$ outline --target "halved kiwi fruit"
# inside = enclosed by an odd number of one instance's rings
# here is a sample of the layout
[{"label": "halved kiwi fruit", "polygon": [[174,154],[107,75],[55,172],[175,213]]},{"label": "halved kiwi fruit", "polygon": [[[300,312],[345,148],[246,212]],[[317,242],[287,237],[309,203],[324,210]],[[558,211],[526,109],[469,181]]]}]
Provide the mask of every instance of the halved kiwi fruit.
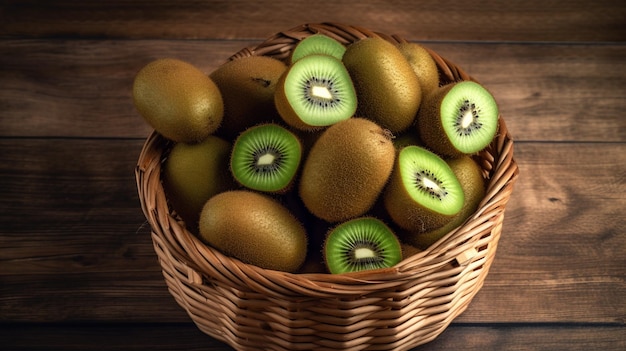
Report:
[{"label": "halved kiwi fruit", "polygon": [[471,81],[464,81],[449,84],[440,88],[434,93],[428,96],[422,105],[417,117],[419,134],[424,143],[435,152],[441,155],[455,157],[465,154],[474,154],[485,148],[493,139],[497,131],[499,114],[498,106],[493,96],[481,84]]},{"label": "halved kiwi fruit", "polygon": [[346,50],[346,47],[335,39],[320,33],[318,33],[305,38],[298,43],[293,50],[290,58],[292,63],[295,62],[303,57],[313,54],[323,54],[331,56],[341,60]]},{"label": "halved kiwi fruit", "polygon": [[237,182],[250,189],[266,192],[279,193],[286,191],[291,185],[300,165],[302,150],[300,142],[296,136],[284,127],[273,123],[269,123],[247,128],[236,140],[233,146],[230,162],[230,168],[233,176]]},{"label": "halved kiwi fruit", "polygon": [[402,260],[402,248],[394,232],[382,221],[373,217],[360,217],[341,223],[329,231],[324,246],[324,256],[327,267],[330,273],[336,274],[392,267]]},{"label": "halved kiwi fruit", "polygon": [[399,233],[403,239],[410,244],[422,249],[426,249],[449,232],[460,225],[472,214],[476,211],[480,202],[485,197],[486,185],[482,170],[473,158],[469,156],[463,156],[458,158],[448,160],[447,162],[459,181],[463,189],[464,195],[464,202],[460,211],[447,223],[443,226],[427,232],[421,233]]},{"label": "halved kiwi fruit", "polygon": [[406,146],[399,151],[392,175],[383,197],[384,205],[389,215],[396,224],[403,229],[415,232],[425,232],[442,226],[461,210],[464,200],[464,196],[462,188],[454,173],[446,162],[436,154],[420,146]]},{"label": "halved kiwi fruit", "polygon": [[279,81],[275,95],[275,102],[278,112],[286,123],[292,127],[304,130],[317,130],[335,123],[352,117],[357,107],[357,99],[351,78],[341,61],[334,57],[326,55],[315,54],[303,57],[291,65]]}]

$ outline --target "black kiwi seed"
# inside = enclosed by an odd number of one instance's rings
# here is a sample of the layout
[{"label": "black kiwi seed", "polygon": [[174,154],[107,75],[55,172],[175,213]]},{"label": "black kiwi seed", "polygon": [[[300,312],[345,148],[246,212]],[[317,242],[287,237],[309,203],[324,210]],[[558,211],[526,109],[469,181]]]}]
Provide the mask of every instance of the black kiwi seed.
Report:
[{"label": "black kiwi seed", "polygon": [[329,271],[334,274],[376,269],[391,267],[402,260],[402,252],[400,244],[395,234],[390,228],[379,219],[372,217],[360,217],[341,223],[329,231],[324,246],[324,255],[326,264]]},{"label": "black kiwi seed", "polygon": [[278,125],[270,123],[252,127],[244,131],[236,140],[231,155],[230,166],[233,176],[241,185],[254,190],[273,193],[280,193],[285,191],[290,187],[300,165],[302,150],[300,142],[296,136],[286,129]]}]

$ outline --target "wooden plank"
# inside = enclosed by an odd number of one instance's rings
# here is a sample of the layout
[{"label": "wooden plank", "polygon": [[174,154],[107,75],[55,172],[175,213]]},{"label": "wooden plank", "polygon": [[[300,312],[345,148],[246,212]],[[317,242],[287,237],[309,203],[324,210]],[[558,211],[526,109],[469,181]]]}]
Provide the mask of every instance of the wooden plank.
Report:
[{"label": "wooden plank", "polygon": [[626,250],[626,218],[622,213],[626,205],[626,144],[517,143],[515,153],[520,169],[520,178],[506,211],[503,233],[498,248],[498,254],[483,288],[461,320],[497,321],[504,315],[512,321],[590,321],[622,324],[626,319],[626,306],[623,302],[626,291],[626,259],[623,254]]},{"label": "wooden plank", "polygon": [[[20,139],[2,138],[0,144],[0,223],[0,322],[21,321],[27,322],[100,321],[150,321],[179,322],[189,320],[166,291],[139,206],[132,172],[143,141],[119,139]],[[530,322],[625,323],[626,313],[623,298],[626,294],[625,258],[626,246],[626,220],[622,214],[626,204],[626,143],[535,143],[521,142],[516,145],[515,154],[520,166],[521,175],[509,204],[496,260],[483,288],[465,313],[458,318],[462,322]]]},{"label": "wooden plank", "polygon": [[261,5],[247,1],[179,1],[175,3],[164,1],[137,2],[124,0],[100,2],[43,1],[39,0],[21,1],[11,0],[2,2],[3,23],[0,27],[0,36],[41,37],[188,38],[261,38],[281,30],[286,30],[303,23],[320,22],[337,22],[357,25],[392,34],[396,33],[411,39],[427,40],[545,41],[624,41],[626,37],[626,9],[623,4],[612,0],[582,1],[575,0],[554,2],[536,0],[503,2],[494,0],[472,3],[456,0],[443,0],[435,2],[395,2],[391,5],[382,1],[293,1],[277,0]]},{"label": "wooden plank", "polygon": [[[65,351],[98,349],[99,350],[145,350],[224,351],[233,349],[227,345],[202,333],[192,324],[158,324],[125,324],[119,325],[85,324],[33,325],[27,324],[5,325],[0,329],[0,340],[4,340],[4,347],[13,351],[46,349],[50,351],[61,350]],[[550,351],[583,351],[592,350],[621,351],[626,348],[626,335],[623,327],[598,325],[539,325],[535,326],[521,325],[466,325],[453,323],[435,340],[411,350],[416,351],[441,351],[456,350],[479,351],[492,350],[496,351],[521,350]]]},{"label": "wooden plank", "polygon": [[[176,57],[190,62],[209,73],[235,52],[259,41],[183,41],[141,40],[119,41],[63,40],[3,40],[0,50],[0,107],[3,112],[0,121],[0,135],[15,137],[31,136],[74,137],[122,137],[143,138],[151,131],[134,109],[131,96],[133,78],[142,66],[159,57]],[[549,44],[526,45],[494,43],[443,43],[427,42],[426,45],[463,68],[492,91],[499,103],[502,115],[516,140],[573,141],[626,141],[626,124],[623,117],[626,101],[622,96],[626,88],[626,45],[571,45]]]}]

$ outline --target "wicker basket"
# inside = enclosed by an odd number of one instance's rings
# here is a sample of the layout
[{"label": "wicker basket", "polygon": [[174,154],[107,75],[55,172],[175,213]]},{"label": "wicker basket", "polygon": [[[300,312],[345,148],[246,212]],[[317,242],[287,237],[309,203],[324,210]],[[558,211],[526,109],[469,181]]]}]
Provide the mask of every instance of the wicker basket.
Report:
[{"label": "wicker basket", "polygon": [[[170,211],[160,180],[161,165],[164,154],[171,145],[160,134],[154,133],[145,141],[135,173],[142,209],[152,229],[152,239],[169,290],[180,306],[184,308],[201,331],[239,350],[316,350],[320,349],[383,350],[405,350],[433,340],[464,310],[482,286],[495,255],[502,228],[504,212],[518,174],[518,168],[513,158],[513,143],[501,117],[499,134],[490,146],[480,154],[481,164],[488,182],[487,194],[476,213],[463,224],[426,250],[405,259],[392,268],[344,275],[318,274],[293,274],[267,270],[242,263],[206,246],[187,230],[175,214]],[[286,60],[297,41],[320,31],[344,43],[350,43],[365,37],[380,36],[392,42],[400,42],[404,39],[378,33],[359,27],[325,23],[304,25],[276,34],[255,47],[243,49],[230,58],[252,55],[266,55]],[[455,81],[472,79],[461,69],[433,52],[443,81]]]}]

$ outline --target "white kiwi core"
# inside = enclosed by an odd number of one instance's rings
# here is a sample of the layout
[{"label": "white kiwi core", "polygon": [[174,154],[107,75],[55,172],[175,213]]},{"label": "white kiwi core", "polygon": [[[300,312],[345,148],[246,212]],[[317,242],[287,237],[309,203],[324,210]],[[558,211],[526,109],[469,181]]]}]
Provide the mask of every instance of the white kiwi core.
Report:
[{"label": "white kiwi core", "polygon": [[433,192],[438,193],[442,193],[443,191],[437,183],[429,178],[425,177],[421,178],[424,188],[428,189],[432,189]]},{"label": "white kiwi core", "polygon": [[333,96],[330,90],[325,86],[312,86],[311,89],[311,94],[315,97],[328,100],[332,100]]},{"label": "white kiwi core", "polygon": [[257,161],[257,165],[260,166],[272,165],[274,162],[276,158],[272,153],[267,153],[265,154],[260,156]]},{"label": "white kiwi core", "polygon": [[474,121],[474,117],[471,110],[467,110],[463,115],[461,121],[461,127],[465,129],[469,127]]},{"label": "white kiwi core", "polygon": [[361,247],[363,248],[358,248],[354,250],[354,258],[358,260],[360,259],[377,257],[376,253],[371,249],[366,247]]}]

